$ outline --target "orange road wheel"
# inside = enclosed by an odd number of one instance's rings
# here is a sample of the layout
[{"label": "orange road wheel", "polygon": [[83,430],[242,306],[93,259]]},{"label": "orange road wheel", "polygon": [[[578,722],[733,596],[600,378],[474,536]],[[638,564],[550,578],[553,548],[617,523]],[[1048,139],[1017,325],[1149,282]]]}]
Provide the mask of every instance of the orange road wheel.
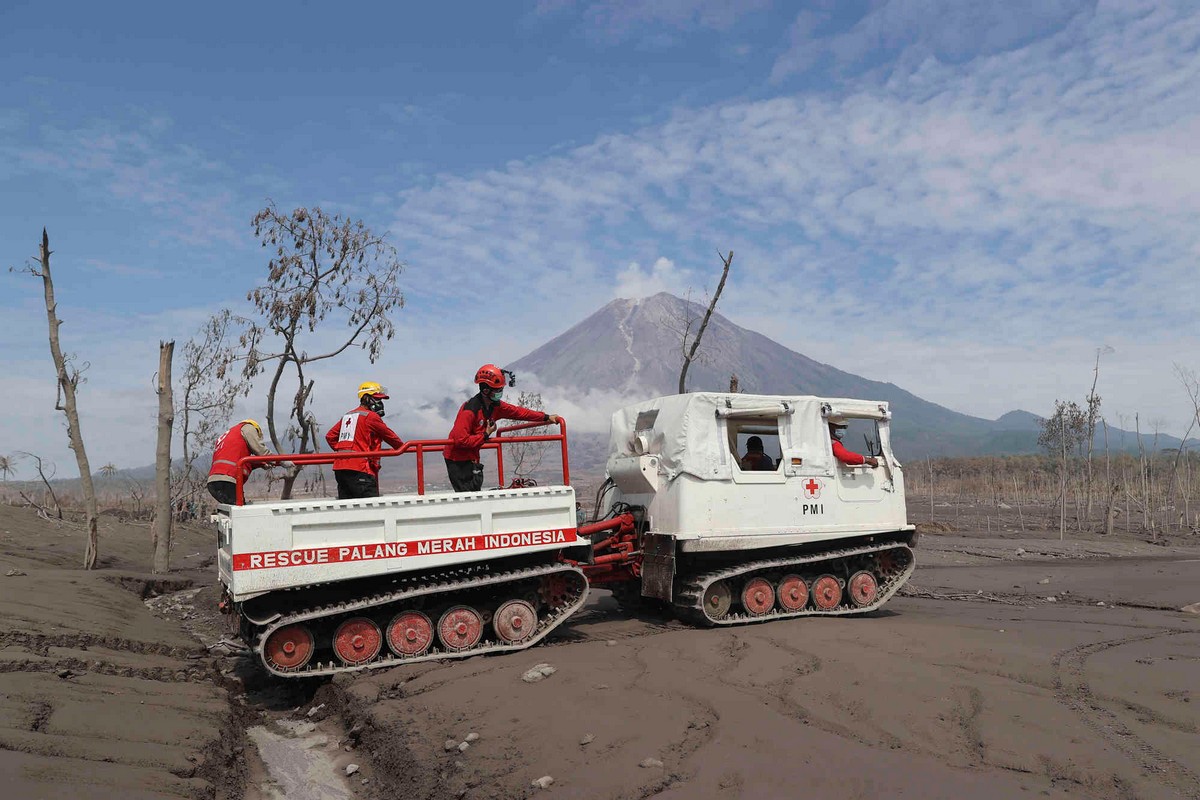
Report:
[{"label": "orange road wheel", "polygon": [[271,634],[264,646],[264,655],[271,666],[283,671],[290,671],[299,669],[308,663],[314,651],[314,639],[307,626],[300,624],[285,626]]},{"label": "orange road wheel", "polygon": [[449,608],[440,618],[437,627],[439,639],[450,652],[459,652],[475,646],[481,640],[484,624],[480,613],[468,606],[460,605]]},{"label": "orange road wheel", "polygon": [[409,657],[420,655],[428,651],[434,639],[432,623],[427,615],[418,611],[402,611],[394,616],[387,628],[387,640],[389,648],[396,656]]},{"label": "orange road wheel", "polygon": [[862,607],[868,606],[875,602],[878,596],[878,583],[873,574],[867,571],[859,571],[852,575],[848,582],[848,593],[851,601],[855,606]]},{"label": "orange road wheel", "polygon": [[493,628],[498,638],[507,644],[516,644],[524,641],[535,635],[537,628],[537,616],[534,607],[529,603],[522,600],[509,600],[498,607],[493,616],[492,621]]},{"label": "orange road wheel", "polygon": [[333,639],[333,649],[338,658],[347,666],[355,666],[369,662],[378,656],[382,648],[383,636],[378,625],[373,621],[364,617],[353,617],[341,623],[335,631]]},{"label": "orange road wheel", "polygon": [[827,574],[819,577],[814,581],[812,588],[812,595],[814,603],[819,610],[831,610],[837,608],[842,600],[842,588],[836,577]]},{"label": "orange road wheel", "polygon": [[741,595],[741,600],[743,607],[748,614],[755,616],[762,616],[773,609],[775,601],[775,589],[765,578],[757,577],[747,581],[743,588]]},{"label": "orange road wheel", "polygon": [[780,607],[789,612],[801,611],[808,603],[808,587],[802,576],[791,574],[781,578],[777,588],[777,599]]},{"label": "orange road wheel", "polygon": [[712,619],[720,619],[725,617],[729,612],[732,602],[732,594],[728,583],[724,580],[713,583],[706,589],[704,597],[704,608],[708,617]]}]

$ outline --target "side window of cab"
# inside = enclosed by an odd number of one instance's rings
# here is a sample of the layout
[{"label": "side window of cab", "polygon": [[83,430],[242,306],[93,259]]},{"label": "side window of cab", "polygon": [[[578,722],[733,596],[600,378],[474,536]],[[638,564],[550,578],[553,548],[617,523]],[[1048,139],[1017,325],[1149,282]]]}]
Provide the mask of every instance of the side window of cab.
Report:
[{"label": "side window of cab", "polygon": [[774,472],[780,469],[782,455],[778,419],[774,417],[767,417],[760,419],[755,418],[731,420],[728,429],[729,444],[735,468],[743,472]]}]

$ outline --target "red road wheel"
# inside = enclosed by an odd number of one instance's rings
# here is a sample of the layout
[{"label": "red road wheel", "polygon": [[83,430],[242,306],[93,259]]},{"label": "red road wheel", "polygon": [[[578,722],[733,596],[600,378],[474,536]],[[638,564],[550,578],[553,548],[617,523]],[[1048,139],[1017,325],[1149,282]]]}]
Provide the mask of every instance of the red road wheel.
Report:
[{"label": "red road wheel", "polygon": [[808,603],[808,587],[802,576],[791,574],[781,578],[777,588],[777,599],[780,606],[788,612],[801,611]]},{"label": "red road wheel", "polygon": [[508,644],[516,644],[524,641],[535,635],[537,628],[537,618],[536,611],[532,605],[523,600],[509,600],[498,607],[493,616],[492,621],[493,628],[498,638]]},{"label": "red road wheel", "polygon": [[481,615],[471,607],[460,605],[449,608],[441,617],[437,626],[439,638],[444,646],[452,652],[462,651],[475,646],[481,640],[483,629],[483,621]]},{"label": "red road wheel", "polygon": [[867,571],[860,571],[853,574],[848,582],[848,592],[851,602],[858,607],[863,607],[874,603],[878,596],[878,585],[875,576]]},{"label": "red road wheel", "polygon": [[398,613],[388,625],[387,638],[389,649],[395,654],[402,657],[410,657],[420,655],[427,652],[433,641],[433,626],[428,616],[421,612],[409,610]]},{"label": "red road wheel", "polygon": [[898,570],[899,566],[899,558],[894,550],[880,552],[876,557],[876,561],[879,575],[886,576]]},{"label": "red road wheel", "polygon": [[539,585],[538,593],[543,603],[552,610],[556,610],[565,606],[571,602],[570,582],[567,574],[559,572],[543,576]]},{"label": "red road wheel", "polygon": [[378,656],[382,648],[383,636],[379,626],[373,621],[364,617],[353,617],[341,623],[335,631],[333,639],[333,649],[338,658],[346,665],[355,666],[369,662]]},{"label": "red road wheel", "polygon": [[814,604],[821,610],[832,610],[840,605],[842,598],[842,588],[836,577],[827,574],[819,577],[813,582],[812,593]]},{"label": "red road wheel", "polygon": [[314,639],[307,626],[297,624],[284,627],[272,633],[265,643],[264,652],[267,661],[277,669],[285,671],[297,670],[307,664],[314,651]]},{"label": "red road wheel", "polygon": [[732,594],[728,583],[723,580],[712,584],[706,589],[704,599],[704,608],[708,617],[712,619],[720,619],[725,617],[729,612],[732,602]]},{"label": "red road wheel", "polygon": [[766,614],[774,607],[775,599],[775,590],[766,578],[756,577],[747,581],[743,588],[741,595],[741,602],[746,612],[754,616],[760,616]]}]

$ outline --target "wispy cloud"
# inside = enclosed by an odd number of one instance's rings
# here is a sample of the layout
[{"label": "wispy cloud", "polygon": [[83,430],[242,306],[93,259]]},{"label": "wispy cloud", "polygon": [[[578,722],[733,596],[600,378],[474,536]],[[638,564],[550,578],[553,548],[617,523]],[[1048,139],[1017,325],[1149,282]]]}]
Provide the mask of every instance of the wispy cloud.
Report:
[{"label": "wispy cloud", "polygon": [[592,2],[573,2],[569,0],[539,0],[535,12],[540,15],[560,14],[569,9],[579,10],[588,36],[594,40],[606,43],[618,43],[635,37],[658,44],[671,44],[675,42],[674,33],[699,29],[726,30],[743,17],[763,10],[771,5],[771,0],[659,0],[655,2],[636,2],[632,0],[596,0]]},{"label": "wispy cloud", "polygon": [[[461,291],[435,280],[451,263],[490,275],[514,272],[512,284],[493,287],[502,303],[533,293],[574,315],[637,264],[664,257],[686,270],[711,270],[713,246],[737,250],[734,279],[723,308],[736,317],[743,311],[799,349],[820,348],[837,364],[854,367],[858,347],[880,351],[877,325],[886,324],[888,341],[936,342],[953,365],[1001,335],[1006,346],[1022,349],[1070,340],[1145,339],[1194,344],[1187,299],[1200,288],[1195,268],[1200,172],[1200,114],[1191,100],[1200,92],[1200,15],[1187,6],[1116,4],[1076,13],[1063,3],[1027,45],[1022,32],[982,49],[966,64],[949,64],[926,58],[881,80],[862,80],[840,95],[797,95],[678,111],[663,125],[605,136],[568,152],[471,176],[443,175],[431,187],[406,193],[392,229],[419,267],[412,275],[419,292]],[[887,346],[890,378],[901,381],[913,358]],[[571,286],[573,298],[542,289]],[[787,320],[804,319],[804,337]]]},{"label": "wispy cloud", "polygon": [[240,203],[233,187],[238,180],[232,169],[193,145],[179,142],[171,121],[166,116],[137,113],[129,123],[95,120],[73,127],[27,120],[22,125],[10,125],[0,149],[10,160],[9,168],[14,173],[33,172],[69,182],[98,205],[125,205],[131,212],[145,212],[163,223],[163,235],[186,245],[238,244],[244,237],[244,224],[233,211]]}]

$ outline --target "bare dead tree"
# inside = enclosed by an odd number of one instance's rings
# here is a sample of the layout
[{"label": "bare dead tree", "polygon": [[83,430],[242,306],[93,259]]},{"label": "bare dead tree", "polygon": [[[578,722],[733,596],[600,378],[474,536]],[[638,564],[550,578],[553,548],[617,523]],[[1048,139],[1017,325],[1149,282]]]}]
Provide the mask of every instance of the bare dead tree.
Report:
[{"label": "bare dead tree", "polygon": [[[53,505],[58,519],[63,519],[63,510],[50,481],[56,475],[56,467],[53,462],[46,462],[40,457],[29,452],[21,451],[19,455],[32,459],[35,465],[35,469]],[[21,496],[32,505],[36,506],[44,512],[42,506],[34,502],[22,493]],[[45,474],[47,468],[50,475]]]},{"label": "bare dead tree", "polygon": [[1086,488],[1085,519],[1090,521],[1092,512],[1093,486],[1093,472],[1092,467],[1093,447],[1097,422],[1099,418],[1101,399],[1096,393],[1099,365],[1101,356],[1115,352],[1114,348],[1106,346],[1096,348],[1093,383],[1086,398],[1087,410],[1087,429]]},{"label": "bare dead tree", "polygon": [[[1193,411],[1187,428],[1174,455],[1167,491],[1167,504],[1169,505],[1173,498],[1180,460],[1183,456],[1185,446],[1194,428],[1200,420],[1200,379],[1194,371],[1175,363],[1173,367],[1175,375],[1184,389],[1193,407]],[[1187,493],[1184,491],[1185,513],[1186,518]]]},{"label": "bare dead tree", "polygon": [[237,318],[228,310],[223,310],[209,319],[195,336],[183,345],[183,365],[173,394],[177,398],[175,416],[180,425],[181,464],[172,481],[172,497],[193,500],[203,491],[207,472],[199,460],[210,451],[216,439],[228,426],[238,398],[246,396],[251,384],[235,366],[239,354],[236,348],[240,331]]},{"label": "bare dead tree", "polygon": [[[548,442],[528,442],[507,445],[505,449],[506,463],[511,464],[512,475],[517,478],[527,478],[540,467],[547,451]],[[522,391],[514,404],[537,411],[544,411],[544,403],[541,393]],[[540,427],[520,431],[515,435],[540,435],[546,431]]]},{"label": "bare dead tree", "polygon": [[173,520],[171,486],[171,447],[174,419],[174,405],[172,389],[172,363],[175,341],[160,341],[160,358],[156,391],[159,401],[156,456],[156,482],[155,515],[152,529],[153,553],[153,573],[160,574],[169,572],[169,555]]},{"label": "bare dead tree", "polygon": [[76,391],[82,379],[83,368],[76,367],[72,357],[63,353],[60,345],[59,328],[62,321],[58,318],[50,262],[51,252],[47,233],[44,229],[37,263],[29,265],[25,271],[42,280],[49,327],[49,343],[57,375],[55,409],[63,412],[67,420],[69,444],[76,457],[84,499],[86,523],[86,544],[83,564],[85,569],[92,569],[96,565],[98,546],[98,506],[81,430],[76,400]]},{"label": "bare dead tree", "polygon": [[[267,396],[267,425],[275,452],[308,452],[320,442],[317,421],[308,409],[315,383],[304,371],[308,365],[337,356],[353,346],[366,350],[371,364],[376,361],[385,342],[395,336],[390,314],[403,306],[404,299],[396,284],[403,267],[394,248],[359,221],[325,213],[319,208],[298,208],[286,215],[271,202],[253,220],[254,230],[263,247],[273,247],[266,282],[247,294],[259,317],[249,321],[239,343],[244,349],[243,377],[250,380],[272,366]],[[319,327],[324,335],[330,314],[343,321],[347,329],[335,344],[312,352],[321,338],[315,335]],[[281,417],[277,401],[286,374],[294,376],[295,386],[286,417]],[[281,498],[287,499],[303,466],[289,464],[282,480]]]},{"label": "bare dead tree", "polygon": [[689,341],[690,331],[690,319],[684,331],[682,340],[683,360],[678,385],[678,393],[685,393],[687,374],[690,366],[697,356],[705,330],[725,285],[734,254],[731,249],[726,257],[717,252],[723,263],[723,270],[716,290],[712,297],[694,338]]}]

